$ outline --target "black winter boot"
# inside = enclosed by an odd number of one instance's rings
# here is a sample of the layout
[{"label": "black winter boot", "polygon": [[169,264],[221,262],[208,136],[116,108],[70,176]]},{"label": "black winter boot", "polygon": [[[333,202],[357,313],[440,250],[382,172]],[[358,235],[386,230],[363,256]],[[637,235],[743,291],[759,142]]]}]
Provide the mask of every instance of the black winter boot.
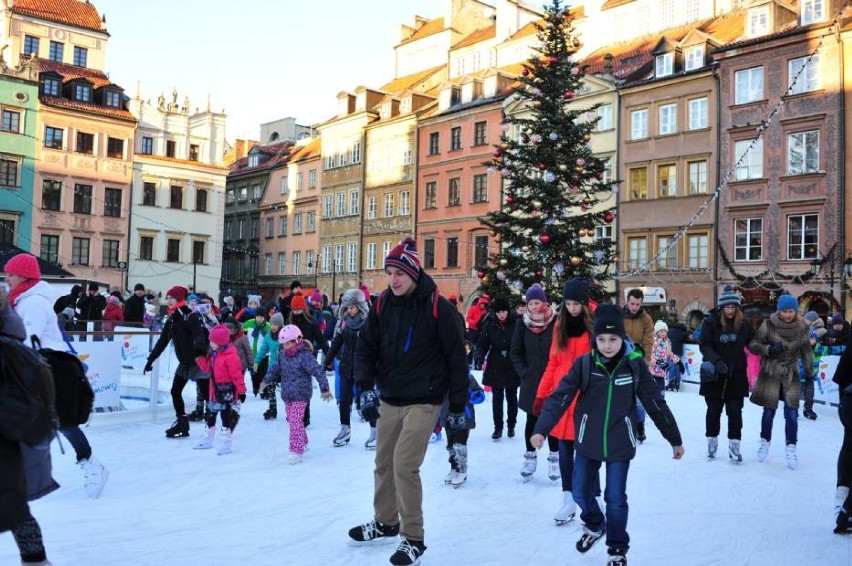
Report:
[{"label": "black winter boot", "polygon": [[171,427],[165,431],[166,438],[174,438],[189,437],[189,421],[186,415],[178,417]]}]

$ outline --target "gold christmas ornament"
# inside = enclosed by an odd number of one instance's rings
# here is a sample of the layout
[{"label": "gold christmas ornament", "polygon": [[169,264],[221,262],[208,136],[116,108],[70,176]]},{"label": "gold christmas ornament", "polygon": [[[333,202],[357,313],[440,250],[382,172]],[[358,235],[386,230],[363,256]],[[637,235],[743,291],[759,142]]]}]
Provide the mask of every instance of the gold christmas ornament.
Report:
[{"label": "gold christmas ornament", "polygon": [[499,261],[500,265],[506,267],[504,266],[508,265],[508,260],[505,258],[501,258]]},{"label": "gold christmas ornament", "polygon": [[591,141],[592,138],[590,134],[585,134],[583,137],[583,141],[587,143]]},{"label": "gold christmas ornament", "polygon": [[584,228],[582,228],[578,230],[578,233],[579,237],[586,237],[587,235],[587,230]]},{"label": "gold christmas ornament", "polygon": [[571,265],[575,267],[579,266],[582,262],[582,258],[578,256],[571,256],[570,261]]},{"label": "gold christmas ornament", "polygon": [[567,171],[568,168],[566,164],[560,164],[559,166],[559,170],[562,171]]},{"label": "gold christmas ornament", "polygon": [[490,284],[490,277],[487,275],[481,279],[482,284],[486,286]]}]

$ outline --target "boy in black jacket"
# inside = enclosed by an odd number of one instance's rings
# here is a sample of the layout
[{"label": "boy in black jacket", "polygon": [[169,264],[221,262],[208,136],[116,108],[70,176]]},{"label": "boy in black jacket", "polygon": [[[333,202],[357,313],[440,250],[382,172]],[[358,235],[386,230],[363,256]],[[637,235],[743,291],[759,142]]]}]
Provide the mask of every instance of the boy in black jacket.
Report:
[{"label": "boy in black jacket", "polygon": [[852,486],[852,348],[847,347],[841,356],[833,378],[839,389],[839,415],[844,431],[843,439],[838,457],[837,474],[837,484],[834,509],[836,525],[834,532],[839,534],[852,533],[852,495],[849,490]]},{"label": "boy in black jacket", "polygon": [[[593,351],[577,359],[568,373],[545,402],[530,441],[538,449],[544,444],[545,437],[560,419],[574,398],[575,394],[579,395],[574,412],[576,436],[575,445],[574,498],[581,511],[585,531],[576,545],[578,552],[586,553],[606,532],[610,558],[608,566],[625,566],[630,539],[626,530],[628,514],[626,486],[630,460],[635,456],[637,442],[635,416],[635,399],[637,394],[647,413],[673,448],[673,459],[681,459],[684,453],[678,427],[642,357],[638,352],[626,352],[624,321],[622,310],[613,305],[600,305],[595,312]],[[606,462],[605,518],[594,496],[594,481],[603,462]]]}]

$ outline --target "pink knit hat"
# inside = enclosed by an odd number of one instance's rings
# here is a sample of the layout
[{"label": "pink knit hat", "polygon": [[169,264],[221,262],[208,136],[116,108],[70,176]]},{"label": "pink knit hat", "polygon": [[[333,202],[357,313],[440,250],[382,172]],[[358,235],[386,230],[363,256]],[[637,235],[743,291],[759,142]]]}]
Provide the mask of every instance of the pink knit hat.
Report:
[{"label": "pink knit hat", "polygon": [[219,324],[209,331],[209,341],[220,346],[228,345],[230,341],[230,332],[227,326],[223,324]]},{"label": "pink knit hat", "polygon": [[14,256],[7,261],[4,267],[4,271],[10,275],[14,275],[28,279],[41,279],[41,274],[37,258],[30,254],[24,252]]}]

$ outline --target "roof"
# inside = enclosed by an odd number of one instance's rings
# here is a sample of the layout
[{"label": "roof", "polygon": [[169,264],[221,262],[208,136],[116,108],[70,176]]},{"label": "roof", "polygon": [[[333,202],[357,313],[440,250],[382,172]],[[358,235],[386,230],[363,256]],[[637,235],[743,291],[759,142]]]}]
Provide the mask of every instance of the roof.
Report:
[{"label": "roof", "polygon": [[106,33],[105,24],[94,5],[87,1],[83,2],[76,0],[12,0],[11,12],[49,21]]},{"label": "roof", "polygon": [[495,38],[496,36],[496,24],[475,31],[470,34],[452,46],[452,49],[457,49],[469,46],[485,40]]},{"label": "roof", "polygon": [[297,150],[291,155],[290,160],[304,160],[320,156],[321,154],[321,138],[315,137],[307,144],[297,148]]},{"label": "roof", "polygon": [[413,42],[433,34],[440,32],[444,30],[444,17],[440,17],[429,21],[418,29],[409,37],[399,43],[398,45],[402,45]]},{"label": "roof", "polygon": [[134,157],[139,158],[149,159],[163,161],[172,163],[188,165],[198,167],[204,167],[213,169],[226,170],[224,171],[230,170],[228,166],[213,164],[190,160],[150,154],[136,153],[135,152]]},{"label": "roof", "polygon": [[[249,156],[242,157],[230,165],[229,170],[229,176],[233,176],[269,170],[285,164],[295,155],[294,146],[291,142],[282,142],[282,143],[263,145],[257,145],[253,147]],[[270,158],[254,167],[247,167],[249,157],[256,153],[262,153],[271,157]]]},{"label": "roof", "polygon": [[136,122],[136,118],[127,110],[91,103],[87,103],[64,98],[45,95],[40,95],[39,100],[43,103],[51,106],[100,115],[106,117],[119,119]]},{"label": "roof", "polygon": [[601,10],[605,10],[633,2],[635,0],[608,0],[601,6]]},{"label": "roof", "polygon": [[[540,18],[526,24],[505,40],[507,41],[511,41],[538,34],[538,30],[537,26],[546,27],[547,23],[545,19]],[[585,15],[585,10],[584,6],[577,6],[569,10],[571,16],[575,19],[583,18]]]},{"label": "roof", "polygon": [[38,59],[39,72],[54,72],[60,74],[64,83],[81,78],[88,80],[96,88],[113,85],[104,72],[98,70],[66,64],[45,59]]},{"label": "roof", "polygon": [[392,94],[399,93],[405,90],[417,90],[417,87],[438,72],[446,68],[444,64],[417,73],[397,78],[382,86],[377,90]]},{"label": "roof", "polygon": [[723,45],[714,51],[720,52],[736,48],[739,48],[761,43],[802,32],[803,33],[808,30],[801,27],[795,21],[786,25],[776,32],[769,34],[756,37],[743,39],[738,41],[732,41]]},{"label": "roof", "polygon": [[[36,256],[41,273],[43,278],[70,277],[75,277],[75,275],[67,271],[55,264],[45,261],[40,257]],[[13,257],[22,253],[30,253],[14,245],[6,243],[0,243],[0,266],[5,265],[7,261]]]}]

